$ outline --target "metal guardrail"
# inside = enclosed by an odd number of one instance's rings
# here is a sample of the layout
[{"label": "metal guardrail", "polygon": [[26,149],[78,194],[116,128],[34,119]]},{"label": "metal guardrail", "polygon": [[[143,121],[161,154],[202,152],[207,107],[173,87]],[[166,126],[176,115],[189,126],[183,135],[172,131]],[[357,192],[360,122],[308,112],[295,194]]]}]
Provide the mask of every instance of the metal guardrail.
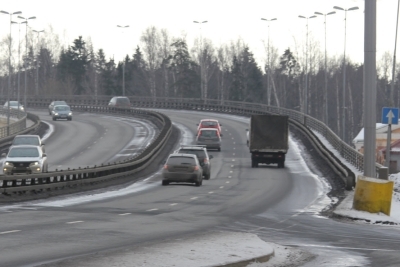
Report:
[{"label": "metal guardrail", "polygon": [[[342,157],[352,164],[355,168],[361,172],[364,170],[363,154],[357,151],[339,138],[329,127],[322,122],[310,116],[294,110],[255,103],[209,99],[204,100],[193,98],[162,98],[140,97],[129,97],[133,107],[142,108],[188,109],[197,110],[214,110],[218,112],[235,113],[244,115],[248,112],[255,114],[264,112],[288,115],[290,119],[301,123],[311,129],[318,132],[327,139],[330,144],[339,152]],[[47,107],[52,100],[66,100],[69,104],[84,105],[98,105],[107,106],[111,96],[80,96],[59,96],[35,97],[29,98],[29,107]],[[379,169],[384,167],[376,162],[377,173],[379,173]]]},{"label": "metal guardrail", "polygon": [[111,108],[104,106],[72,105],[75,110],[91,112],[123,115],[130,116],[143,115],[151,117],[159,122],[160,127],[160,131],[155,140],[138,155],[124,160],[105,165],[88,167],[71,170],[63,170],[43,173],[39,174],[21,175],[8,175],[0,176],[2,183],[0,187],[0,193],[24,192],[25,191],[59,188],[67,186],[103,181],[135,173],[145,168],[151,163],[153,158],[163,149],[171,133],[172,128],[172,124],[170,120],[167,116],[160,113],[146,110],[136,109],[131,109]]},{"label": "metal guardrail", "polygon": [[[347,189],[354,185],[354,173],[343,164],[329,151],[325,147],[321,142],[311,131],[316,131],[323,135],[336,150],[339,151],[340,155],[356,167],[359,171],[363,171],[363,155],[344,142],[328,127],[323,123],[316,119],[297,111],[284,108],[269,106],[262,104],[233,101],[223,101],[211,99],[203,100],[199,99],[177,98],[162,98],[130,97],[131,102],[133,107],[150,109],[152,108],[179,109],[199,111],[208,111],[242,115],[269,113],[288,115],[293,125],[300,128],[314,144],[318,146],[321,154],[327,161],[345,180]],[[164,123],[164,127],[156,141],[154,151],[145,151],[138,157],[144,157],[143,161],[136,158],[130,162],[116,163],[111,166],[103,166],[69,171],[62,171],[54,173],[38,174],[27,177],[17,176],[0,177],[4,180],[14,181],[12,185],[16,186],[16,180],[19,179],[37,178],[38,185],[31,186],[27,186],[26,190],[36,188],[43,188],[43,184],[53,184],[45,188],[63,186],[69,184],[83,183],[88,179],[102,180],[109,179],[119,176],[136,172],[142,168],[145,160],[148,165],[149,157],[147,153],[153,154],[163,146],[163,141],[165,141],[171,130],[171,123],[168,117],[151,111],[138,109],[125,109],[111,108],[107,106],[111,96],[99,96],[96,98],[92,96],[66,96],[28,98],[28,106],[36,108],[47,108],[50,102],[54,100],[65,100],[76,110],[101,113],[104,112],[131,114],[158,114],[158,116],[163,116]],[[4,187],[5,183],[3,181],[3,192],[10,192],[10,190],[15,190],[20,191],[21,187],[13,189]],[[383,166],[376,164],[378,170]]]},{"label": "metal guardrail", "polygon": [[[10,114],[9,119],[10,117],[9,128],[9,135],[13,135],[26,129],[26,125],[27,113],[23,111],[19,111],[15,109],[10,109]],[[7,121],[8,113],[8,108],[0,107],[0,118],[5,122]],[[8,125],[0,127],[0,139],[8,136]]]}]

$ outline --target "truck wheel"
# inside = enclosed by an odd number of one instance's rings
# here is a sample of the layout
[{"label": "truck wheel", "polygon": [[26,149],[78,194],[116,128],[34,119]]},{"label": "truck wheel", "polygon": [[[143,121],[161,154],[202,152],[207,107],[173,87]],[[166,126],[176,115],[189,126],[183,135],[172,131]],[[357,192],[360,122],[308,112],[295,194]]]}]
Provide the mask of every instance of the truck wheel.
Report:
[{"label": "truck wheel", "polygon": [[169,182],[164,180],[162,182],[163,187],[164,186],[169,185]]},{"label": "truck wheel", "polygon": [[257,162],[253,160],[252,161],[252,168],[257,168],[258,166],[258,162]]},{"label": "truck wheel", "polygon": [[285,164],[284,165],[284,161],[282,161],[278,163],[278,168],[284,168]]}]

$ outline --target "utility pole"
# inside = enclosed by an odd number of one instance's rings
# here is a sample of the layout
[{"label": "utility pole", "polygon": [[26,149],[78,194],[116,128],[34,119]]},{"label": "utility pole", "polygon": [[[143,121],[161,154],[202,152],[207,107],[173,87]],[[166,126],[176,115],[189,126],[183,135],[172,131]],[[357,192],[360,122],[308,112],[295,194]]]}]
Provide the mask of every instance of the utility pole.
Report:
[{"label": "utility pole", "polygon": [[39,41],[39,34],[45,31],[43,30],[39,31],[35,30],[32,31],[37,33],[38,41],[38,49],[36,65],[36,86],[35,86],[36,88],[35,95],[39,95],[39,54],[40,50]]},{"label": "utility pole", "polygon": [[274,21],[278,19],[275,18],[271,19],[269,19],[262,18],[260,19],[268,22],[268,39],[267,50],[268,48],[267,55],[267,65],[268,69],[267,70],[267,105],[270,106],[271,104],[271,92],[270,81],[271,77],[270,68],[270,31],[270,21]]}]

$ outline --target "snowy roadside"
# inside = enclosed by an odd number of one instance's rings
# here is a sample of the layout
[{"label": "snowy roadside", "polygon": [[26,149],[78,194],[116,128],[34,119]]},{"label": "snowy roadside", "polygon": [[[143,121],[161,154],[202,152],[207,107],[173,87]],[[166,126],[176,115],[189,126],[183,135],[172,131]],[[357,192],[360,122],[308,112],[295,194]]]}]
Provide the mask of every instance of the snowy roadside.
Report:
[{"label": "snowy roadside", "polygon": [[[385,214],[381,213],[374,214],[362,211],[357,211],[352,208],[353,201],[354,195],[354,191],[348,191],[346,197],[335,210],[334,213],[338,215],[346,217],[355,219],[358,221],[370,224],[393,225],[400,225],[400,173],[390,175],[389,180],[394,181],[394,189],[392,199],[390,217]],[[313,131],[314,133],[325,146],[337,157],[347,166],[355,173],[356,177],[363,174],[359,171],[351,164],[344,159],[340,154],[319,132]]]}]

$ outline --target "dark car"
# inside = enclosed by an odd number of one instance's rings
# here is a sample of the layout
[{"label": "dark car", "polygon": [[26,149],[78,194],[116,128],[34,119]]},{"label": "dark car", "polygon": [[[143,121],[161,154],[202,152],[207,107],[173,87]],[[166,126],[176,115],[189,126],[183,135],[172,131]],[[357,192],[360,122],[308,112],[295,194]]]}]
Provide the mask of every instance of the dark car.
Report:
[{"label": "dark car", "polygon": [[218,129],[212,128],[203,128],[199,130],[196,140],[196,144],[198,145],[202,145],[206,146],[207,149],[217,149],[219,152],[221,149],[221,137],[220,137]]},{"label": "dark car", "polygon": [[192,154],[171,154],[168,159],[163,169],[162,174],[162,185],[167,185],[171,182],[184,183],[193,183],[197,186],[201,186],[203,178],[203,172],[199,162],[197,156]]},{"label": "dark car", "polygon": [[129,98],[124,96],[116,96],[111,99],[108,105],[108,106],[113,107],[131,107],[131,104]]},{"label": "dark car", "polygon": [[178,153],[189,154],[193,154],[197,156],[198,159],[203,170],[203,175],[205,180],[209,180],[211,175],[211,164],[210,159],[214,158],[213,157],[212,155],[208,155],[207,151],[206,146],[188,145],[183,145],[175,152]]},{"label": "dark car", "polygon": [[72,119],[72,111],[71,111],[69,106],[67,105],[57,105],[56,107],[55,105],[52,111],[52,118],[54,121],[58,119],[65,119],[71,121]]},{"label": "dark car", "polygon": [[54,107],[54,106],[61,105],[69,105],[64,101],[52,101],[48,107],[49,115],[52,115],[52,111]]}]

